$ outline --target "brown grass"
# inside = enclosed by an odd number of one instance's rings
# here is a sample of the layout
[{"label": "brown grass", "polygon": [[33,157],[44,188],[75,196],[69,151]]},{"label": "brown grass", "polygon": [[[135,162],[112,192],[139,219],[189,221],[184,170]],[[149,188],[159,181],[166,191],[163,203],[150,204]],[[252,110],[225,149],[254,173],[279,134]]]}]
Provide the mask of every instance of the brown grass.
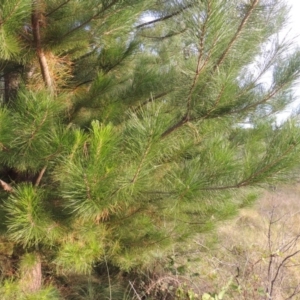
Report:
[{"label": "brown grass", "polygon": [[274,300],[289,299],[300,299],[300,186],[283,187],[271,192],[266,192],[260,200],[251,208],[241,210],[236,218],[219,227],[217,235],[219,241],[215,249],[202,257],[197,268],[200,275],[208,283],[201,289],[206,292],[216,293],[232,279],[232,283],[229,288],[224,299],[270,299]]}]

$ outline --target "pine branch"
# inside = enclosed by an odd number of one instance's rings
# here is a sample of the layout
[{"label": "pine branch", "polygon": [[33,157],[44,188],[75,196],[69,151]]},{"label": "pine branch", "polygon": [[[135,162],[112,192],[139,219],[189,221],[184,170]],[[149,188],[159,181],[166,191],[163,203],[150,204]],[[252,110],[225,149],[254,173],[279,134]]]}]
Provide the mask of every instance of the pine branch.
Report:
[{"label": "pine branch", "polygon": [[150,150],[151,146],[151,139],[152,141],[151,136],[148,141],[148,144],[146,149],[139,164],[139,165],[133,178],[133,179],[130,181],[134,184],[136,181],[140,172],[141,172],[142,167]]},{"label": "pine branch", "polygon": [[128,219],[134,216],[138,213],[143,212],[141,211],[145,211],[145,208],[144,207],[140,207],[136,209],[132,212],[127,215],[126,215],[123,217],[118,219],[118,220],[114,223],[118,225],[119,224],[126,219]]},{"label": "pine branch", "polygon": [[223,62],[234,44],[237,40],[241,34],[241,33],[248,21],[256,6],[258,5],[259,1],[260,0],[253,0],[250,8],[244,17],[237,30],[235,34],[232,38],[227,47],[222,54],[217,62],[214,67],[214,70],[216,70]]},{"label": "pine branch", "polygon": [[204,45],[204,39],[206,31],[207,24],[210,17],[211,12],[210,1],[208,1],[207,14],[207,16],[204,23],[203,22],[202,33],[200,38],[199,47],[199,52],[195,74],[192,84],[189,91],[187,102],[187,112],[186,114],[187,116],[188,121],[190,118],[191,107],[192,95],[201,72],[205,66],[205,62],[201,67],[201,62],[203,53]]},{"label": "pine branch", "polygon": [[225,89],[225,85],[224,84],[220,91],[218,95],[212,108],[206,113],[204,117],[201,118],[204,119],[208,117],[209,117],[209,116],[217,107],[221,99]]},{"label": "pine branch", "polygon": [[161,138],[165,138],[166,137],[174,131],[181,127],[189,121],[188,116],[186,113],[181,119],[180,121],[179,121],[171,127],[164,132],[161,136]]},{"label": "pine branch", "polygon": [[55,12],[65,5],[69,3],[71,0],[65,0],[67,1],[63,2],[51,11],[48,13],[44,15],[47,17],[48,17]]},{"label": "pine branch", "polygon": [[[248,105],[242,108],[229,111],[225,111],[224,113],[220,113],[215,116],[215,115],[210,116],[213,111],[210,112],[210,114],[205,116],[205,118],[216,118],[227,115],[237,114],[242,113],[248,110],[256,108],[259,105],[261,105],[267,102],[268,101],[283,89],[290,83],[288,81],[280,86],[278,86],[268,94],[261,100],[254,103]],[[204,117],[200,117],[198,118],[194,118],[190,121],[195,121],[203,118]],[[244,93],[240,93],[241,96]]]},{"label": "pine branch", "polygon": [[39,186],[40,183],[45,172],[47,168],[47,166],[44,166],[40,173],[39,174],[39,175],[36,181],[35,185],[36,187]]},{"label": "pine branch", "polygon": [[82,28],[87,25],[93,20],[100,16],[100,14],[104,12],[104,11],[108,9],[112,6],[116,4],[118,1],[119,0],[114,0],[102,10],[100,10],[95,14],[90,17],[85,21],[81,23],[77,26],[73,28],[69,31],[67,32],[61,37],[62,39],[71,34],[75,31]]},{"label": "pine branch", "polygon": [[292,144],[281,156],[271,163],[267,165],[261,169],[254,173],[246,179],[243,180],[236,184],[232,185],[216,187],[211,187],[200,189],[201,190],[207,190],[205,191],[212,190],[220,190],[235,189],[247,186],[251,184],[256,177],[266,172],[276,165],[278,163],[284,159],[291,151],[295,149],[296,145],[294,144]]},{"label": "pine branch", "polygon": [[159,99],[167,95],[172,92],[172,90],[168,90],[168,91],[163,92],[159,94],[152,96],[145,101],[141,103],[138,107],[134,108],[133,111],[135,113],[139,111],[144,106],[156,100],[157,99]]},{"label": "pine branch", "polygon": [[164,132],[161,137],[164,138],[191,120],[190,111],[191,113],[191,105],[192,95],[201,72],[204,68],[208,62],[213,48],[210,50],[203,64],[201,66],[202,55],[203,57],[204,44],[204,40],[206,32],[207,24],[210,17],[211,13],[210,1],[208,1],[207,16],[202,26],[202,33],[199,42],[199,52],[198,56],[196,69],[195,73],[189,92],[187,99],[187,111],[185,115],[175,124]]},{"label": "pine branch", "polygon": [[48,113],[47,110],[42,120],[41,121],[41,122],[31,134],[30,138],[28,139],[28,143],[32,141],[35,137],[38,132],[46,121],[47,119]]},{"label": "pine branch", "polygon": [[[201,34],[199,44],[199,56],[202,57],[204,48],[204,42],[206,34],[208,22],[211,15],[211,4],[209,0],[207,3],[207,9],[205,21],[203,22],[201,30]],[[199,57],[198,60],[199,62]]]},{"label": "pine branch", "polygon": [[87,174],[85,173],[83,177],[83,180],[85,184],[86,188],[87,199],[90,199],[88,200],[92,199],[91,189],[88,181]]},{"label": "pine branch", "polygon": [[4,19],[0,21],[0,26],[1,26],[8,20],[12,17],[14,13],[18,8],[22,2],[22,0],[18,0],[20,1],[16,3],[16,4],[10,13],[10,14],[7,15]]},{"label": "pine branch", "polygon": [[149,21],[138,25],[135,27],[137,29],[150,25],[160,22],[164,21],[180,14],[187,9],[193,6],[193,4],[189,4],[170,14],[159,18],[154,20]]},{"label": "pine branch", "polygon": [[272,66],[276,61],[277,58],[278,60],[279,53],[280,55],[279,49],[277,49],[265,65],[259,72],[252,82],[246,87],[238,94],[236,95],[235,99],[244,95],[253,88],[254,88],[261,78]]},{"label": "pine branch", "polygon": [[139,36],[146,38],[159,40],[163,40],[167,38],[173,37],[174,36],[179,35],[183,33],[188,29],[186,28],[184,28],[184,29],[177,32],[167,34],[163,36],[150,36],[142,34]]},{"label": "pine branch", "polygon": [[285,83],[279,86],[275,86],[277,87],[273,90],[261,100],[254,103],[250,104],[247,106],[241,109],[237,110],[235,110],[229,113],[230,114],[240,113],[250,109],[253,108],[257,107],[257,106],[267,102],[269,100],[284,88],[290,83],[288,82]]}]

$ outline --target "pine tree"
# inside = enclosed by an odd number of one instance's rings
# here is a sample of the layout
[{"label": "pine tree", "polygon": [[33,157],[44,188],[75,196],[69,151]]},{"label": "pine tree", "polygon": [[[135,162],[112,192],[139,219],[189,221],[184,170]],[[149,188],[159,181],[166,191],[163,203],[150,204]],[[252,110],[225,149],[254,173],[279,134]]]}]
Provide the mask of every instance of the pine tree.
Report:
[{"label": "pine tree", "polygon": [[48,284],[61,274],[91,274],[97,264],[105,263],[127,271],[151,265],[155,258],[165,254],[174,243],[183,242],[195,234],[212,229],[218,222],[235,214],[238,209],[253,200],[253,188],[290,180],[299,161],[300,132],[295,118],[275,127],[275,115],[294,100],[293,89],[300,71],[300,53],[290,42],[277,36],[287,21],[287,6],[280,0],[185,0],[181,1],[127,0],[0,0],[0,60],[1,92],[0,125],[1,233],[0,245],[3,284],[0,289],[3,299],[25,299],[31,295],[37,299],[58,299],[60,293]]}]

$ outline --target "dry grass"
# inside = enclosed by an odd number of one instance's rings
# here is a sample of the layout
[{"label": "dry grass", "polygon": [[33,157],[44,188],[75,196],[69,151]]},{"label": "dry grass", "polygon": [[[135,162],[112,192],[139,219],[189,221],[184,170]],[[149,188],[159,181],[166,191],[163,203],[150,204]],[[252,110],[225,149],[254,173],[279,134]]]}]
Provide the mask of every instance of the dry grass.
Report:
[{"label": "dry grass", "polygon": [[216,293],[232,279],[231,284],[224,299],[270,299],[274,300],[289,299],[300,299],[300,186],[283,187],[273,192],[266,192],[254,207],[242,210],[238,216],[220,227],[217,234],[219,242],[214,250],[203,256],[197,267],[200,277],[205,278],[206,286],[201,285],[204,292]]},{"label": "dry grass", "polygon": [[[275,300],[300,299],[300,185],[282,187],[274,191],[265,192],[253,207],[241,210],[238,216],[224,223],[218,227],[217,233],[199,237],[189,243],[185,244],[183,248],[175,250],[167,267],[170,272],[163,271],[158,277],[158,281],[153,279],[148,284],[155,290],[148,299],[176,299],[181,300],[202,299],[203,293],[209,293],[213,299],[218,299],[217,295],[226,287],[226,293],[222,300]],[[171,297],[170,288],[181,294]],[[165,279],[167,275],[169,280],[165,280],[163,286],[159,280],[160,276]],[[161,297],[156,296],[160,293]]]}]

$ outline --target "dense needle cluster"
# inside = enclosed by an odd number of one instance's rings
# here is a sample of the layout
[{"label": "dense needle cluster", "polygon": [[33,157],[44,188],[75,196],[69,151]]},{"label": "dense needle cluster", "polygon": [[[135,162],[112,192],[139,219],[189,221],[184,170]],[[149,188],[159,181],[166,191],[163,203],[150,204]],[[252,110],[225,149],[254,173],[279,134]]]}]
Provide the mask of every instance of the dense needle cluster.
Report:
[{"label": "dense needle cluster", "polygon": [[153,260],[166,254],[172,245],[184,241],[197,233],[209,230],[219,221],[234,215],[239,208],[254,200],[252,187],[262,186],[290,179],[299,161],[300,130],[295,119],[274,127],[275,115],[294,100],[293,88],[300,75],[300,52],[276,33],[286,24],[287,8],[281,0],[185,0],[179,1],[127,0],[0,0],[0,77],[1,81],[0,132],[1,226],[0,245],[3,269],[1,293],[9,293],[11,285],[15,285],[19,295],[31,293],[44,293],[46,299],[54,299],[55,290],[48,287],[47,274],[55,278],[62,274],[90,274],[96,264],[103,262],[127,271],[150,266]]}]

